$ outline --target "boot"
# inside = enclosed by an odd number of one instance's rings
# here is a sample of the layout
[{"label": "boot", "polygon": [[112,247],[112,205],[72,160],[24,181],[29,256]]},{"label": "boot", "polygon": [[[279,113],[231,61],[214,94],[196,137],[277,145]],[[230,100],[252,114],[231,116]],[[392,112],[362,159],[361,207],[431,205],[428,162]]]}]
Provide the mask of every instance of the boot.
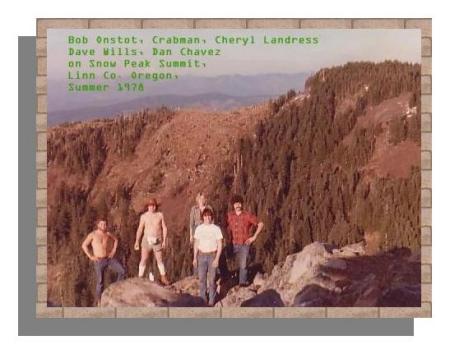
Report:
[{"label": "boot", "polygon": [[160,280],[162,284],[166,286],[170,284],[169,280],[167,279],[166,275],[161,275]]}]

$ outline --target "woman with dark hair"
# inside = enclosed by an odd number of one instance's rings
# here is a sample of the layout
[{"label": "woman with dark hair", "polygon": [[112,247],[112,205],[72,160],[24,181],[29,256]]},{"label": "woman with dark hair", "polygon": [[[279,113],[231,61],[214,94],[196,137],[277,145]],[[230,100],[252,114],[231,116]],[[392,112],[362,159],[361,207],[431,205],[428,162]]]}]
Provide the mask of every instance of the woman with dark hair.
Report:
[{"label": "woman with dark hair", "polygon": [[[215,278],[220,256],[222,251],[222,242],[223,238],[221,230],[218,226],[213,223],[214,217],[213,211],[206,207],[201,214],[203,221],[195,230],[194,237],[194,251],[193,264],[194,268],[198,268],[200,295],[210,306],[214,305],[216,293],[216,287]],[[208,284],[208,299],[206,290]]]},{"label": "woman with dark hair", "polygon": [[[189,228],[190,236],[189,241],[192,246],[194,242],[194,234],[196,229],[203,221],[201,215],[202,212],[207,208],[213,211],[213,208],[209,205],[207,205],[207,200],[206,196],[203,192],[199,192],[196,196],[196,204],[191,208],[189,220]],[[193,272],[195,276],[198,274],[197,270],[194,266]]]}]

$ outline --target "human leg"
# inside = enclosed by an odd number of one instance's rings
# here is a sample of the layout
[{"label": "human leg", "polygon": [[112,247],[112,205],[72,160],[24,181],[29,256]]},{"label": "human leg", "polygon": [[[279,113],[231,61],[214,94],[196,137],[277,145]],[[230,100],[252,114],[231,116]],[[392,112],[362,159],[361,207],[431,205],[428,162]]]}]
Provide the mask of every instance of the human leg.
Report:
[{"label": "human leg", "polygon": [[141,257],[139,265],[139,271],[138,275],[141,279],[144,275],[146,266],[150,251],[146,248],[145,247],[141,247]]},{"label": "human leg", "polygon": [[206,285],[207,280],[208,262],[207,257],[208,256],[199,254],[197,257],[199,282],[199,294],[202,299],[206,302],[207,302],[206,291],[207,283]]},{"label": "human leg", "polygon": [[124,268],[117,259],[113,258],[112,258],[108,260],[108,266],[111,267],[112,270],[117,273],[117,280],[119,281],[124,279],[125,275],[125,270]]},{"label": "human leg", "polygon": [[208,258],[207,264],[208,270],[207,274],[208,280],[208,295],[209,299],[208,304],[212,306],[214,304],[216,293],[216,285],[215,280],[217,268],[213,267],[214,255],[209,255]]},{"label": "human leg", "polygon": [[237,246],[237,254],[239,265],[239,284],[242,285],[246,285],[247,281],[247,262],[249,251],[249,245],[234,245]]},{"label": "human leg", "polygon": [[161,276],[165,275],[166,273],[163,261],[162,254],[162,250],[155,250],[154,253],[158,268]]},{"label": "human leg", "polygon": [[103,275],[104,269],[107,263],[106,263],[104,259],[101,259],[94,262],[94,266],[96,275],[96,302],[99,303],[103,289]]},{"label": "human leg", "polygon": [[165,266],[164,266],[162,254],[162,249],[160,248],[154,248],[154,253],[158,268],[161,278],[161,282],[165,285],[169,285],[170,282],[168,280],[166,274]]}]

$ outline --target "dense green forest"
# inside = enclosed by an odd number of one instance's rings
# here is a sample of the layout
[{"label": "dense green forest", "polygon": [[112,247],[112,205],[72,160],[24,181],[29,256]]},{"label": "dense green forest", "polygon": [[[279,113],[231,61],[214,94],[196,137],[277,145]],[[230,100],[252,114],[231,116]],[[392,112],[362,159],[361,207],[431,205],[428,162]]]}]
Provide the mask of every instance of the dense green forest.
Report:
[{"label": "dense green forest", "polygon": [[[240,140],[235,148],[235,159],[224,159],[221,170],[211,171],[213,183],[209,191],[211,203],[217,212],[217,222],[223,226],[231,195],[237,191],[244,196],[246,207],[257,214],[265,224],[265,229],[255,244],[252,262],[266,272],[292,252],[297,252],[314,240],[332,243],[338,246],[362,240],[364,232],[375,230],[385,235],[385,248],[407,247],[418,251],[420,247],[420,168],[414,167],[407,178],[375,178],[367,182],[362,169],[373,156],[376,137],[384,127],[376,126],[357,127],[357,118],[365,113],[368,108],[404,93],[410,93],[409,106],[420,112],[420,66],[390,61],[378,64],[364,62],[324,69],[308,79],[301,104],[294,89],[270,102],[270,116],[258,125],[254,134]],[[97,216],[106,218],[112,231],[122,237],[117,256],[127,269],[129,276],[136,276],[139,256],[132,248],[140,212],[131,208],[131,197],[134,183],[132,179],[92,197],[92,189],[108,157],[123,159],[131,158],[145,128],[155,129],[171,120],[174,113],[164,108],[157,111],[144,110],[125,117],[95,121],[76,130],[73,123],[56,127],[48,135],[48,167],[62,169],[67,179],[76,178],[80,183],[61,180],[48,182],[52,193],[48,214],[48,264],[57,270],[59,279],[49,295],[50,305],[92,306],[95,285],[93,270],[80,248],[84,236],[91,231]],[[177,280],[191,273],[191,260],[186,237],[186,227],[172,230],[166,265],[170,279]],[[420,145],[420,113],[410,118],[395,116],[390,127],[390,144],[395,145],[408,140]],[[157,193],[161,174],[155,170],[153,192]],[[342,142],[350,133],[352,138],[347,145]],[[180,215],[186,225],[188,215]]]}]

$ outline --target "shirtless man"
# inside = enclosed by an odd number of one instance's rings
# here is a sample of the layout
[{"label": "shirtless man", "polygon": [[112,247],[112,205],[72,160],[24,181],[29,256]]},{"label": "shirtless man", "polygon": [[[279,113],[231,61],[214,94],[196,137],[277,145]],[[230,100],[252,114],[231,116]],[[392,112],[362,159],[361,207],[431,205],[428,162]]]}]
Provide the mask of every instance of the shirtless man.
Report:
[{"label": "shirtless man", "polygon": [[[117,274],[117,280],[123,280],[125,273],[125,271],[121,264],[114,258],[113,258],[116,252],[118,243],[118,238],[107,231],[107,224],[105,220],[98,220],[96,224],[97,229],[87,235],[82,244],[82,249],[89,259],[93,261],[97,278],[96,291],[96,304],[99,305],[101,296],[103,289],[103,276],[104,270],[108,267],[112,268]],[[108,243],[111,239],[114,243],[112,250],[108,254]],[[92,248],[92,254],[89,248],[90,245]]]},{"label": "shirtless man", "polygon": [[[161,278],[160,279],[165,286],[170,284],[166,276],[166,273],[162,257],[162,249],[166,249],[167,229],[162,212],[157,212],[157,207],[158,207],[156,199],[151,198],[148,203],[148,211],[141,215],[139,226],[136,233],[136,239],[134,248],[137,252],[141,247],[141,259],[139,265],[138,277],[143,277],[150,252],[153,250]],[[153,275],[150,271],[149,276],[150,280],[153,280]],[[144,235],[141,242],[142,232]]]}]

